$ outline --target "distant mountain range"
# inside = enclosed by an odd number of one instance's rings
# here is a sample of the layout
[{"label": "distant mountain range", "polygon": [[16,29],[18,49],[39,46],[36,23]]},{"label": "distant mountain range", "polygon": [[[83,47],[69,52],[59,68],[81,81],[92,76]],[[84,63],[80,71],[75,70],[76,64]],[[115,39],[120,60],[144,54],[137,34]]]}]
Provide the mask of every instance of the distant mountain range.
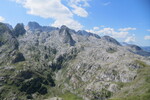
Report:
[{"label": "distant mountain range", "polygon": [[[150,52],[150,46],[141,46],[139,47],[145,51]],[[120,43],[124,46],[133,45],[135,44],[129,44],[125,42],[122,42]]]},{"label": "distant mountain range", "polygon": [[150,52],[150,46],[142,46],[141,48],[144,50],[148,52]]},{"label": "distant mountain range", "polygon": [[29,22],[27,26],[25,26],[21,23],[18,23],[13,29],[11,25],[3,23],[0,23],[0,100],[149,100],[150,82],[149,77],[150,73],[150,56],[149,47],[140,47],[136,45],[127,44],[125,45],[119,42],[113,38],[109,36],[105,36],[101,37],[93,33],[87,32],[83,30],[76,31],[71,29],[64,25],[59,28],[48,26],[42,26],[36,22]]}]

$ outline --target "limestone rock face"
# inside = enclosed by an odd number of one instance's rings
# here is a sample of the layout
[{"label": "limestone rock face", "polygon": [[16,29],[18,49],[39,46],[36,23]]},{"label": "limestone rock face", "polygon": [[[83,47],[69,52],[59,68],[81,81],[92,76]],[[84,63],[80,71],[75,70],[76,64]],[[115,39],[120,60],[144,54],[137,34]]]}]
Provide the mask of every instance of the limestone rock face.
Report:
[{"label": "limestone rock face", "polygon": [[101,38],[109,42],[119,45],[122,45],[120,43],[113,38],[109,36],[104,36]]},{"label": "limestone rock face", "polygon": [[74,46],[75,44],[75,42],[72,38],[71,34],[69,32],[69,28],[65,27],[67,26],[62,26],[60,29],[59,33],[62,39],[63,44],[64,43],[68,43],[70,46]]},{"label": "limestone rock face", "polygon": [[14,51],[17,50],[19,45],[18,40],[13,36],[12,32],[5,24],[1,23],[0,24],[0,63],[4,63],[5,61],[5,63],[9,62],[9,60],[10,56],[14,53],[12,52],[16,52]]},{"label": "limestone rock face", "polygon": [[13,30],[13,28],[10,24],[6,23],[3,23],[11,30]]},{"label": "limestone rock face", "polygon": [[54,98],[44,99],[47,100],[64,100],[62,98],[56,97],[52,97]]},{"label": "limestone rock face", "polygon": [[148,51],[143,50],[142,48],[136,45],[131,44],[127,44],[129,45],[126,45],[126,49],[127,47],[129,51],[139,55],[149,57],[150,56],[150,52]]},{"label": "limestone rock face", "polygon": [[18,23],[13,30],[13,32],[14,36],[19,37],[17,36],[24,35],[26,33],[26,29],[25,31],[24,26],[22,23]]},{"label": "limestone rock face", "polygon": [[14,60],[13,58],[12,63],[17,63],[18,62],[25,61],[25,59],[22,53],[18,52],[16,53],[18,54],[14,54]]},{"label": "limestone rock face", "polygon": [[76,33],[83,36],[88,36],[86,37],[92,36],[98,38],[100,38],[100,36],[96,34],[93,34],[84,30],[80,30]]},{"label": "limestone rock face", "polygon": [[[25,26],[25,33],[23,32],[24,26],[10,30],[4,23],[0,23],[0,100],[12,100],[9,98],[13,98],[19,100],[35,99],[38,100],[64,100],[65,96],[74,100],[105,100],[111,98],[117,98],[135,95],[142,96],[141,98],[146,95],[149,90],[149,76],[150,66],[149,52],[145,55],[142,50],[142,49],[136,46],[123,46],[117,41],[111,37],[107,36],[101,37],[94,34],[83,31],[79,31],[77,32],[71,29],[66,26],[62,26],[60,29],[48,26],[42,26],[35,22],[29,22],[27,26]],[[19,36],[14,35],[19,33]]]},{"label": "limestone rock face", "polygon": [[30,31],[28,30],[33,31],[48,31],[49,32],[53,30],[57,30],[57,28],[49,26],[42,26],[40,25],[36,22],[29,22],[27,26],[26,25],[26,30]]},{"label": "limestone rock face", "polygon": [[33,30],[41,28],[41,26],[36,22],[29,22],[27,26],[30,30]]},{"label": "limestone rock face", "polygon": [[10,48],[14,49],[18,47],[18,45],[17,40],[15,38],[12,34],[11,30],[4,24],[2,23],[0,23],[0,46],[3,46],[5,44],[11,47],[9,48],[12,49]]}]

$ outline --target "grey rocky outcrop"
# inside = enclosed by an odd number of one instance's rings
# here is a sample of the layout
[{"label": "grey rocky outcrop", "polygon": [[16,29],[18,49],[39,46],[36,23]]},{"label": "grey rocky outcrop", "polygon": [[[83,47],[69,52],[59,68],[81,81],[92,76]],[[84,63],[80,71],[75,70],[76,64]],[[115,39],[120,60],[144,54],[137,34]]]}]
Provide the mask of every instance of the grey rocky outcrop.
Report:
[{"label": "grey rocky outcrop", "polygon": [[18,23],[12,31],[13,31],[13,35],[17,37],[21,35],[24,35],[26,32],[25,28],[24,30],[24,25],[22,23]]},{"label": "grey rocky outcrop", "polygon": [[45,31],[50,32],[51,31],[59,29],[54,27],[48,26],[42,26],[40,25],[36,22],[29,22],[27,26],[26,25],[26,30],[30,31],[28,30],[33,31]]},{"label": "grey rocky outcrop", "polygon": [[118,45],[122,45],[120,43],[113,38],[109,36],[104,36],[101,38],[111,43],[117,44]]},{"label": "grey rocky outcrop", "polygon": [[[104,100],[109,98],[121,91],[122,91],[124,84],[131,83],[138,78],[141,74],[139,74],[142,68],[150,68],[146,66],[150,65],[148,56],[142,55],[138,55],[135,51],[141,52],[142,51],[139,47],[133,46],[129,47],[123,46],[117,41],[111,37],[107,36],[101,37],[94,34],[83,31],[79,31],[77,32],[71,29],[66,26],[62,26],[61,29],[47,26],[42,26],[35,22],[29,22],[25,29],[26,29],[26,32],[19,32],[23,30],[23,26],[21,26],[20,30],[14,33],[20,35],[14,36],[11,30],[2,23],[0,23],[0,81],[2,84],[0,82],[0,99],[5,99],[10,100],[10,97],[12,97],[23,100],[29,99],[44,100],[47,96],[47,100],[63,100],[63,97],[58,97],[69,92],[73,94],[86,100]],[[144,81],[139,79],[141,83]],[[137,81],[132,84],[138,83]],[[142,74],[143,75],[147,74],[146,73]]]}]

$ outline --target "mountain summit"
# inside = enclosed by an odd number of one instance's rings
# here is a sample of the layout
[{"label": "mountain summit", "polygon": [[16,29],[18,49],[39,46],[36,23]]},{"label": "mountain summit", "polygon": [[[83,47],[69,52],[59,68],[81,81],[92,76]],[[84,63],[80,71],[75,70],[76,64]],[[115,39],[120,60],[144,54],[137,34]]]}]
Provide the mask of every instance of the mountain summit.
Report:
[{"label": "mountain summit", "polygon": [[150,53],[142,50],[140,47],[134,45],[126,46],[121,45],[118,41],[111,37],[107,36],[100,37],[98,35],[81,30],[76,32],[75,30],[71,29],[64,25],[60,28],[57,28],[49,26],[42,26],[35,22],[29,22],[25,28],[23,24],[18,24],[14,29],[10,29],[6,24],[0,22],[0,100],[67,100],[149,100],[150,96],[150,82],[149,78],[150,66]]},{"label": "mountain summit", "polygon": [[50,31],[58,29],[57,28],[49,26],[42,26],[40,25],[36,22],[29,22],[27,26],[26,25],[26,30],[35,31],[35,30],[46,31]]}]

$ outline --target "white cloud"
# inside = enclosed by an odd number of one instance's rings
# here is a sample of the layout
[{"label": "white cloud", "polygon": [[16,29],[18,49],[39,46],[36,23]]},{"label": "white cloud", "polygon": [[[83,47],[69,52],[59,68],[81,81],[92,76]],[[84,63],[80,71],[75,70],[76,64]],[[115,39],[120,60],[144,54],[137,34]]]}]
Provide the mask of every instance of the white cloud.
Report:
[{"label": "white cloud", "polygon": [[23,3],[27,0],[11,0],[16,2],[19,3]]},{"label": "white cloud", "polygon": [[24,2],[24,7],[28,9],[28,12],[27,13],[34,15],[40,16],[46,18],[62,19],[62,17],[72,17],[73,15],[71,11],[65,6],[61,3],[61,0],[26,0],[25,4]]},{"label": "white cloud", "polygon": [[99,26],[101,27],[92,27],[94,28],[86,31],[100,35],[107,35],[111,36],[115,38],[123,38],[132,37],[129,35],[129,31],[132,30],[136,30],[136,28],[123,28],[116,30],[113,28],[107,27],[107,28],[103,26],[104,27]]},{"label": "white cloud", "polygon": [[146,30],[150,32],[150,29]]},{"label": "white cloud", "polygon": [[88,12],[84,9],[81,7],[75,6],[77,5],[73,5],[70,7],[75,8],[71,11],[73,11],[73,13],[81,17],[87,17],[88,16]]},{"label": "white cloud", "polygon": [[93,27],[93,30],[99,30],[99,27]]},{"label": "white cloud", "polygon": [[117,38],[125,38],[128,34],[130,32],[113,32],[112,35],[112,37]]},{"label": "white cloud", "polygon": [[14,0],[12,1],[16,1],[16,3],[22,4],[24,8],[28,9],[27,10],[27,13],[33,15],[39,16],[45,18],[50,18],[54,19],[54,23],[52,25],[56,27],[60,27],[62,25],[67,25],[67,26],[76,30],[82,29],[83,26],[77,21],[73,19],[74,14],[75,14],[81,17],[86,17],[88,16],[88,12],[84,8],[89,6],[88,1],[90,0],[68,0],[66,1],[72,5],[68,5],[72,8],[70,8],[61,3],[62,0]]},{"label": "white cloud", "polygon": [[6,19],[4,17],[0,16],[0,22],[2,22]]},{"label": "white cloud", "polygon": [[134,34],[131,36],[127,37],[125,41],[123,42],[132,43],[136,41],[135,39],[135,35]]},{"label": "white cloud", "polygon": [[83,26],[78,22],[70,18],[65,19],[65,18],[62,20],[57,20],[51,25],[53,26],[60,27],[62,25],[66,25],[70,28],[76,29],[77,30],[81,29]]},{"label": "white cloud", "polygon": [[86,9],[84,8],[89,6],[88,1],[90,0],[70,0],[68,4],[69,6],[73,8],[72,12],[78,16],[83,17],[87,17],[88,16],[88,12],[85,10]]},{"label": "white cloud", "polygon": [[105,28],[97,30],[91,29],[93,30],[86,30],[89,32],[96,33],[94,34],[98,34],[101,35],[99,34],[104,35],[109,35],[115,38],[125,38],[128,34],[128,32],[123,32],[125,31],[118,32],[116,31],[112,28]]},{"label": "white cloud", "polygon": [[104,29],[98,31],[100,32],[98,33],[106,35],[110,35],[115,38],[125,38],[128,34],[128,32],[121,31],[119,32],[114,30],[116,29],[110,28],[102,28]]},{"label": "white cloud", "polygon": [[82,7],[89,7],[89,5],[88,1],[91,1],[89,0],[69,0],[69,4],[71,4],[72,6],[72,4]]},{"label": "white cloud", "polygon": [[104,25],[100,25],[100,27],[106,27]]},{"label": "white cloud", "polygon": [[146,40],[150,40],[150,36],[145,36],[144,39]]},{"label": "white cloud", "polygon": [[107,2],[102,4],[105,6],[106,6],[110,4],[111,4],[111,2]]},{"label": "white cloud", "polygon": [[136,30],[136,28],[133,28],[129,27],[127,28],[120,28],[119,31],[125,31]]}]

